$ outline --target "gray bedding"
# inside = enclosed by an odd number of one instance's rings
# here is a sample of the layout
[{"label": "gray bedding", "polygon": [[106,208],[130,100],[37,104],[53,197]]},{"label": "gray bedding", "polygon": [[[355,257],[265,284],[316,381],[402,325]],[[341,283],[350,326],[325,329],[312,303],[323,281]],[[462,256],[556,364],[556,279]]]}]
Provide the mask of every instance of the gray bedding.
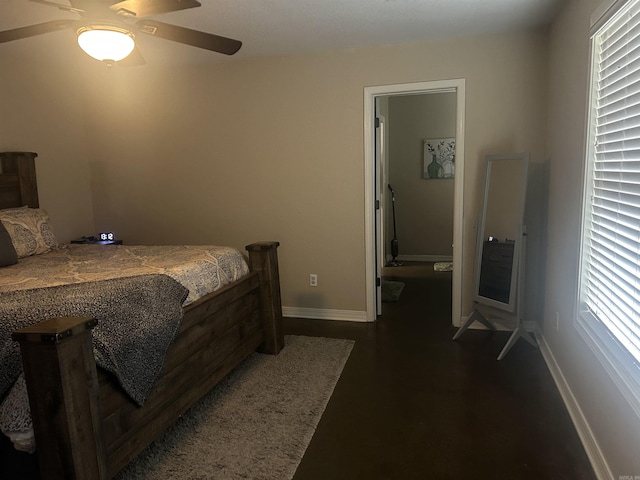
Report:
[{"label": "gray bedding", "polygon": [[12,439],[16,448],[27,451],[34,451],[31,420],[18,343],[11,340],[11,332],[40,320],[60,316],[87,316],[96,318],[98,322],[92,333],[93,349],[97,365],[112,373],[129,396],[140,405],[144,403],[162,369],[167,351],[179,328],[183,314],[182,305],[189,291],[175,280],[165,275],[155,274],[5,293],[0,296],[0,391],[2,398],[10,391],[0,410],[0,429]]},{"label": "gray bedding", "polygon": [[245,259],[239,251],[226,247],[204,246],[107,247],[82,245],[69,247],[23,259],[17,265],[4,268],[0,280],[0,401],[0,429],[12,438],[17,448],[33,450],[30,414],[24,385],[19,347],[10,337],[13,331],[46,319],[61,316],[86,316],[96,318],[99,322],[93,331],[93,347],[97,365],[114,374],[126,393],[140,406],[144,403],[163,367],[165,355],[179,328],[183,313],[183,306],[245,275],[249,271]]},{"label": "gray bedding", "polygon": [[45,319],[63,316],[85,316],[97,318],[98,324],[93,331],[93,347],[97,365],[113,373],[129,396],[140,405],[144,403],[163,365],[165,354],[179,328],[183,313],[182,305],[189,291],[179,283],[166,275],[141,275],[131,277],[4,293],[0,298],[0,398],[5,395],[22,370],[18,343],[11,340],[11,332]]},{"label": "gray bedding", "polygon": [[0,277],[0,293],[87,282],[147,274],[165,274],[175,279],[190,291],[185,305],[208,293],[236,280],[249,272],[244,258],[239,251],[229,247],[204,245],[152,246],[129,245],[108,246],[71,244],[54,249],[49,252],[20,259],[18,264],[3,268]]}]

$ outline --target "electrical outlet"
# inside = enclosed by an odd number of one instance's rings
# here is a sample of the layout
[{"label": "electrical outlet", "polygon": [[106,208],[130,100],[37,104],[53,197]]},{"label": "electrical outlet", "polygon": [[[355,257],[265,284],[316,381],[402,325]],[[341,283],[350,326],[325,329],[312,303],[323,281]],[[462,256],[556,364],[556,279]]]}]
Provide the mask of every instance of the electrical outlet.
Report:
[{"label": "electrical outlet", "polygon": [[317,274],[310,274],[309,278],[309,282],[310,286],[315,287],[319,286],[318,285],[318,278]]},{"label": "electrical outlet", "polygon": [[559,329],[559,325],[560,321],[559,313],[557,312],[555,313],[556,321],[556,331],[560,330]]}]

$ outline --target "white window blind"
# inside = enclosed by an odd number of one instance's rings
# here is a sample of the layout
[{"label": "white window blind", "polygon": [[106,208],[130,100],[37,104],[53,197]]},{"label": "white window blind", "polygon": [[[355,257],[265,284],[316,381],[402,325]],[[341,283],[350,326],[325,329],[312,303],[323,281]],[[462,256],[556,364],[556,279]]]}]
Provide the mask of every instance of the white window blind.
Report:
[{"label": "white window blind", "polygon": [[628,357],[629,361],[637,366],[640,362],[640,0],[630,2],[596,33],[593,40],[593,66],[590,140],[588,149],[583,230],[582,262],[580,304],[582,317],[602,325]]}]

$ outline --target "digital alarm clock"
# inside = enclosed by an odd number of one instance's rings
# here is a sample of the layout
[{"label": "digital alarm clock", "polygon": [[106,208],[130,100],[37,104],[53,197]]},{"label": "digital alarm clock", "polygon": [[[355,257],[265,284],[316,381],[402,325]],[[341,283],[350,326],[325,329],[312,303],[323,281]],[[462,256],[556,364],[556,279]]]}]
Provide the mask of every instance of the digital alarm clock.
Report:
[{"label": "digital alarm clock", "polygon": [[103,233],[99,233],[99,237],[100,241],[111,241],[115,240],[115,236],[113,232],[101,232]]}]

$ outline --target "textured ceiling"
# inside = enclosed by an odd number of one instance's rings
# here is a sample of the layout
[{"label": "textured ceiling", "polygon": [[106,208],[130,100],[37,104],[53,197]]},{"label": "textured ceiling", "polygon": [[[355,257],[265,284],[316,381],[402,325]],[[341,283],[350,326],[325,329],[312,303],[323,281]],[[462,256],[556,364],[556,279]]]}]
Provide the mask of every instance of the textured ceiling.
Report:
[{"label": "textured ceiling", "polygon": [[[529,28],[546,24],[564,0],[201,0],[202,7],[155,16],[157,20],[234,38],[243,41],[243,47],[234,57],[241,58],[296,54],[329,50],[384,45]],[[74,33],[70,30],[47,34],[43,36],[0,44],[0,55],[6,58],[49,59],[63,61],[66,56],[79,54]],[[216,62],[225,60],[225,56],[139,34],[139,46],[148,63]],[[0,31],[58,18],[76,18],[74,14],[25,0],[0,0]],[[67,0],[54,0],[66,4]]]}]

